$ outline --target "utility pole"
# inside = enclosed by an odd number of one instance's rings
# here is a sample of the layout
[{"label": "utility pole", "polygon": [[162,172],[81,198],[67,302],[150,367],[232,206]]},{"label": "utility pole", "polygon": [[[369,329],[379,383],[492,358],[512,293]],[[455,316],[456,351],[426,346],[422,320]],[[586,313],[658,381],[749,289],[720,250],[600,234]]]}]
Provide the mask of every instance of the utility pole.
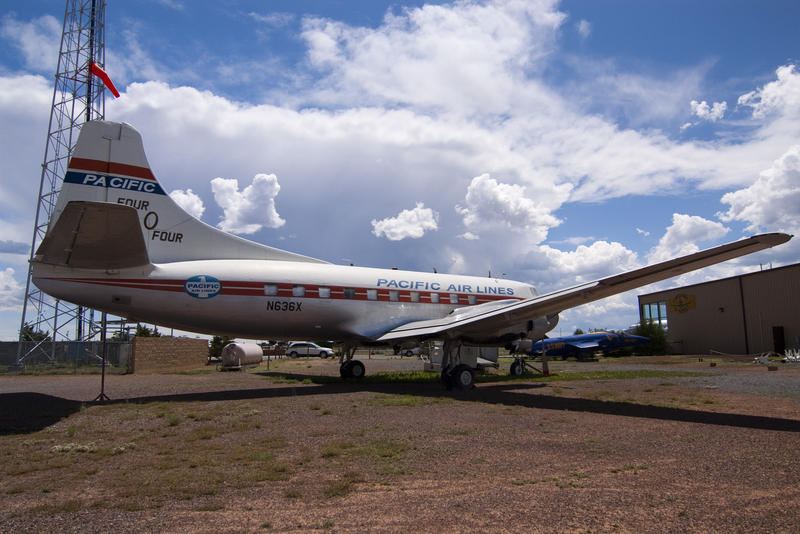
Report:
[{"label": "utility pole", "polygon": [[[45,234],[52,216],[67,166],[81,127],[86,121],[104,118],[105,108],[104,85],[92,80],[92,63],[105,68],[105,0],[67,0],[66,5],[47,138],[45,148],[31,248],[31,259]],[[91,320],[86,324],[87,310],[44,294],[31,281],[31,271],[29,266],[20,329],[20,340],[16,363],[21,367],[32,354],[42,355],[50,361],[54,360],[56,341],[81,341],[93,337],[101,329],[93,320],[94,313],[90,313]]]}]

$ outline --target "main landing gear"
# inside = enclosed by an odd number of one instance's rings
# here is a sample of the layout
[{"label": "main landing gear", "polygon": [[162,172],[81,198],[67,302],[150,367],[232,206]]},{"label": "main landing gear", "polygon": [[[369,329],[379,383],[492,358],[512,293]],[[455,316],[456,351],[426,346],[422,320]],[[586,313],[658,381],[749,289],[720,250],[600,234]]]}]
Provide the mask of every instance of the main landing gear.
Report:
[{"label": "main landing gear", "polygon": [[455,389],[462,390],[466,390],[474,388],[474,382],[475,378],[473,369],[465,364],[458,364],[452,370],[443,369],[441,374],[443,383],[448,390]]},{"label": "main landing gear", "polygon": [[361,379],[365,374],[365,366],[361,361],[352,359],[358,346],[345,344],[340,355],[340,376],[343,378],[350,378]]},{"label": "main landing gear", "polygon": [[[446,340],[442,349],[441,377],[443,384],[447,390],[455,389],[462,390],[468,390],[474,388],[475,375],[474,372],[474,367],[462,362],[462,355],[461,350],[462,346],[461,342]],[[477,364],[477,358],[473,358],[476,361],[471,363]]]}]

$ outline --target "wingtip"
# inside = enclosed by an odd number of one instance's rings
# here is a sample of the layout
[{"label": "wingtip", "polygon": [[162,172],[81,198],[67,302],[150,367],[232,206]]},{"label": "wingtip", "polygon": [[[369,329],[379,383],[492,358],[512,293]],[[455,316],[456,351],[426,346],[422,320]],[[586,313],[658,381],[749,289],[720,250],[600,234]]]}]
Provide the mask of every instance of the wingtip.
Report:
[{"label": "wingtip", "polygon": [[767,244],[770,248],[787,242],[793,238],[793,235],[784,233],[777,232],[775,233],[769,233],[757,235],[753,236],[753,238],[758,240],[763,243]]}]

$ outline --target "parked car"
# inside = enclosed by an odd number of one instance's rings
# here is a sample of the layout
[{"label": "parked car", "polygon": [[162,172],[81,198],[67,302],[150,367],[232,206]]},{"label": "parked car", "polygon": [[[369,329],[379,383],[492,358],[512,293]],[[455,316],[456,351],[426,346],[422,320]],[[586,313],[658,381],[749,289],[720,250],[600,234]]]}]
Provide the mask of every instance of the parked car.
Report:
[{"label": "parked car", "polygon": [[292,342],[286,349],[286,354],[291,357],[294,358],[306,356],[314,356],[324,358],[333,357],[335,353],[331,349],[319,346],[312,342]]}]

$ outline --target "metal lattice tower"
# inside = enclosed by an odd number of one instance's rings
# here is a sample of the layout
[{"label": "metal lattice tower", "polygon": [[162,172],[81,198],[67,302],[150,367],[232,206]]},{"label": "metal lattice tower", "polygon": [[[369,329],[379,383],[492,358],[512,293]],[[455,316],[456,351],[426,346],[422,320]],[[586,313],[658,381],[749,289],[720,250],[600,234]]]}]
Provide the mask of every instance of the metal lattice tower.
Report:
[{"label": "metal lattice tower", "polygon": [[[105,19],[105,0],[66,0],[66,6],[48,132],[45,149],[31,249],[31,260],[47,230],[70,157],[81,127],[86,121],[104,118],[105,107],[104,86],[101,81],[92,79],[91,66],[93,62],[104,69]],[[98,326],[94,321],[94,312],[50,297],[31,284],[31,271],[29,267],[20,330],[20,340],[16,365],[22,365],[27,357],[35,353],[42,354],[52,361],[56,341],[85,340],[97,334]],[[47,332],[49,339],[33,343],[25,336],[26,332]]]}]

